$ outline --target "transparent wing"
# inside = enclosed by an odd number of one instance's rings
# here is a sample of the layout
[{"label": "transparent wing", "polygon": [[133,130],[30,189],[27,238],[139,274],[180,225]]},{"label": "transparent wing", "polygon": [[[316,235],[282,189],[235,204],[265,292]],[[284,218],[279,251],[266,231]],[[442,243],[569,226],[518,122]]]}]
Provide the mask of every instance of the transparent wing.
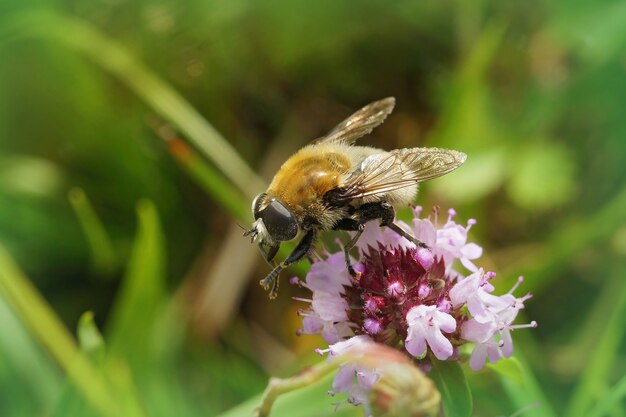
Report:
[{"label": "transparent wing", "polygon": [[452,150],[437,148],[410,148],[408,149],[399,149],[366,157],[361,163],[358,168],[345,182],[341,192],[339,198],[346,201],[354,199],[388,192],[397,189],[414,185],[421,182],[441,176],[457,168],[465,161],[466,157],[464,153]]},{"label": "transparent wing", "polygon": [[338,141],[345,142],[350,144],[354,142],[359,138],[369,133],[376,127],[381,124],[392,111],[395,104],[395,100],[392,96],[384,99],[371,103],[356,112],[340,123],[330,132],[325,136],[317,140],[316,143],[331,141]]}]

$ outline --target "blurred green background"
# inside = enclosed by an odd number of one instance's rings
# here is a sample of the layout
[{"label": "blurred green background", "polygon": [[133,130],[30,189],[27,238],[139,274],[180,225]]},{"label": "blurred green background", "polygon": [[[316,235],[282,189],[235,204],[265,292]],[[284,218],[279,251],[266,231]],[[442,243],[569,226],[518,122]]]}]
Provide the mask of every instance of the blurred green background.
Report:
[{"label": "blurred green background", "polygon": [[[306,272],[306,263],[285,273],[279,299],[270,302],[257,283],[269,270],[238,227],[250,224],[249,202],[285,158],[365,104],[390,95],[397,98],[396,112],[362,143],[387,149],[415,146],[447,147],[468,153],[468,162],[453,174],[423,185],[419,204],[456,208],[461,219],[478,218],[472,239],[485,247],[482,265],[498,272],[495,285],[505,292],[521,273],[533,296],[522,320],[538,320],[538,329],[515,332],[516,355],[526,370],[523,382],[486,371],[468,374],[474,397],[474,416],[507,416],[534,402],[542,403],[524,416],[626,416],[626,99],[626,1],[573,0],[569,1],[319,1],[0,0],[0,416],[249,416],[270,375],[286,376],[320,359],[312,353],[322,339],[294,334],[300,323],[291,296],[307,294],[286,284],[287,277]],[[361,415],[362,410],[343,405],[335,415],[327,382],[279,401],[276,416]],[[79,348],[87,355],[76,361]]]}]

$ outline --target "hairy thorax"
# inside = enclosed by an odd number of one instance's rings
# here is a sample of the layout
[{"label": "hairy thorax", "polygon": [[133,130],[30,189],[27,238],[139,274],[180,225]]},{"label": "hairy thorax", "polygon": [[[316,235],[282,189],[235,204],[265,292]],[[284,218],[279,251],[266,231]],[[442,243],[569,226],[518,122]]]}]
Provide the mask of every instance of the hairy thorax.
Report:
[{"label": "hairy thorax", "polygon": [[343,179],[349,174],[352,168],[352,163],[349,156],[338,152],[334,152],[332,148],[325,149],[304,147],[285,162],[275,176],[267,191],[269,197],[276,197],[286,204],[301,221],[308,216],[323,221],[320,217],[328,214],[322,198],[329,191],[338,187]]}]

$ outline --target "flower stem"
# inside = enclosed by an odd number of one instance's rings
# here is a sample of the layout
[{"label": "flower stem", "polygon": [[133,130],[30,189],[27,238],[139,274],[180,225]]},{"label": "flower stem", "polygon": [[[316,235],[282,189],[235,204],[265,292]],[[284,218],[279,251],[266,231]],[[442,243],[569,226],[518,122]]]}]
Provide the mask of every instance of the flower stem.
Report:
[{"label": "flower stem", "polygon": [[262,396],[261,404],[255,410],[254,417],[268,417],[275,402],[279,396],[308,386],[319,381],[330,373],[338,368],[339,364],[337,361],[325,361],[316,365],[307,368],[297,375],[289,378],[271,378]]}]

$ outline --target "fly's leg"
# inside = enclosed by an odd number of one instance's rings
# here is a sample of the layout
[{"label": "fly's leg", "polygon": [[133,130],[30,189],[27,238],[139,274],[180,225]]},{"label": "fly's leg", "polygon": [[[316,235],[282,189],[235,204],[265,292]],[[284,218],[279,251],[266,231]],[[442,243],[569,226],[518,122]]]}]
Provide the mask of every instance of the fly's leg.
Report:
[{"label": "fly's leg", "polygon": [[339,220],[333,229],[336,230],[352,231],[356,231],[356,233],[348,243],[344,247],[345,260],[346,266],[350,274],[353,278],[357,278],[357,273],[354,269],[350,259],[350,251],[355,245],[363,232],[364,228],[364,222],[359,219],[357,220],[349,218],[345,218],[340,220]]},{"label": "fly's leg", "polygon": [[401,236],[413,243],[418,247],[425,248],[430,248],[425,243],[416,238],[396,224],[394,221],[395,219],[395,210],[388,202],[382,202],[377,204],[379,204],[382,211],[380,218],[381,220],[381,226],[385,226],[389,228]]},{"label": "fly's leg", "polygon": [[275,299],[278,293],[279,281],[278,276],[283,269],[305,257],[309,252],[313,244],[315,237],[315,233],[314,229],[309,230],[289,256],[282,262],[274,266],[273,270],[263,279],[260,281],[260,285],[266,290],[269,290],[269,299]]},{"label": "fly's leg", "polygon": [[[355,214],[356,219],[352,218],[348,218],[340,220],[333,229],[339,230],[356,231],[361,230],[368,221],[379,219],[381,226],[388,227],[401,236],[405,238],[419,247],[428,248],[427,245],[404,230],[395,223],[395,211],[392,205],[384,201],[380,202],[367,203],[360,206]],[[355,241],[353,245],[357,242]]]},{"label": "fly's leg", "polygon": [[353,278],[357,278],[357,273],[354,269],[350,259],[350,251],[355,245],[359,239],[362,234],[364,229],[362,224],[359,229],[353,237],[344,247],[345,260],[347,268],[350,274]]},{"label": "fly's leg", "polygon": [[271,245],[267,251],[261,242],[258,246],[264,258],[270,266],[275,267],[277,263],[273,261],[274,258],[278,251],[280,246],[278,245],[272,246]]}]

